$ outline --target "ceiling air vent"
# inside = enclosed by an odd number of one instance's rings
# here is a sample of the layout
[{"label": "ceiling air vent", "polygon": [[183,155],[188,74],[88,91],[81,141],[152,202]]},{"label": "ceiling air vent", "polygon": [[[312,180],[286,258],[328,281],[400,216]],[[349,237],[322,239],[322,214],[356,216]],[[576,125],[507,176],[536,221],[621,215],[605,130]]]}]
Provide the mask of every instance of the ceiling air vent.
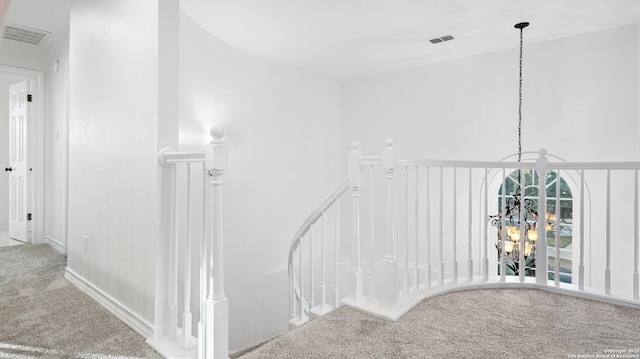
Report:
[{"label": "ceiling air vent", "polygon": [[446,35],[441,37],[428,40],[433,44],[442,43],[442,42],[449,41],[454,39],[454,37],[450,35]]},{"label": "ceiling air vent", "polygon": [[40,45],[49,34],[48,32],[36,29],[20,26],[9,24],[5,26],[3,37],[10,40],[21,42],[34,45]]}]

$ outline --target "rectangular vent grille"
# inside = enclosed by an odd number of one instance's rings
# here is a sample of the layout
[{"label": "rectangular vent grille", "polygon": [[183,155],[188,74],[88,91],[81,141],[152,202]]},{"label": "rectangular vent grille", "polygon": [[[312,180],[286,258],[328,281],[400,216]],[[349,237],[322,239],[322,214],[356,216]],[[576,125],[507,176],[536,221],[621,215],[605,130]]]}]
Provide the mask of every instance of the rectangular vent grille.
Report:
[{"label": "rectangular vent grille", "polygon": [[12,40],[34,45],[40,45],[49,34],[48,32],[40,30],[19,26],[8,24],[5,26],[3,38],[7,39]]},{"label": "rectangular vent grille", "polygon": [[450,35],[446,35],[441,37],[428,40],[433,44],[442,43],[442,42],[449,41],[454,39],[454,37]]}]

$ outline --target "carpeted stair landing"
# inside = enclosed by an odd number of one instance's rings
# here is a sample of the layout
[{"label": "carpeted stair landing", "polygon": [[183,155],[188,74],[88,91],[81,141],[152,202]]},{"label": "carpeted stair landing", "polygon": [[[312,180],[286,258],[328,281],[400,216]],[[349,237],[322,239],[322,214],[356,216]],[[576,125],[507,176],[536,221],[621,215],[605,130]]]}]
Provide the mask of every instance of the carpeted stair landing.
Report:
[{"label": "carpeted stair landing", "polygon": [[80,291],[63,277],[67,259],[47,245],[25,245],[0,248],[0,358],[22,359],[37,358],[75,358],[80,359],[107,358],[111,359],[160,358],[158,354],[145,344],[144,339],[86,295]]},{"label": "carpeted stair landing", "polygon": [[[631,352],[640,348],[640,310],[616,306],[537,290],[519,289],[492,289],[459,292],[427,299],[395,323],[356,311],[347,307],[342,307],[291,332],[276,338],[243,355],[244,351],[233,356],[244,359],[263,358],[517,358],[585,358],[607,357],[608,351],[618,351],[618,358],[640,358],[640,353]],[[46,245],[21,245],[0,248],[0,358],[22,359],[37,358],[107,358],[111,359],[160,358],[158,354],[145,344],[143,338],[63,278],[66,259]]]},{"label": "carpeted stair landing", "polygon": [[610,350],[621,350],[619,358],[640,358],[640,353],[630,353],[640,348],[640,310],[623,307],[532,289],[489,289],[458,292],[426,299],[397,322],[392,322],[368,315],[344,306],[293,331],[274,339],[239,357],[243,359],[266,358],[517,358],[580,358],[606,357]]}]

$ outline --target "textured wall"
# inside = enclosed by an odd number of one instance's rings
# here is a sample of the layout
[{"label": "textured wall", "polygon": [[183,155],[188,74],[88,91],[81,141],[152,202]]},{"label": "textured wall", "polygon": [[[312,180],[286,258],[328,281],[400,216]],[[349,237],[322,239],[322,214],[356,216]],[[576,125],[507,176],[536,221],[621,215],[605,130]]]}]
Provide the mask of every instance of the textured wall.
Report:
[{"label": "textured wall", "polygon": [[[518,92],[518,48],[511,49],[428,66],[413,70],[346,83],[343,90],[342,150],[346,150],[351,140],[362,141],[364,153],[379,152],[386,137],[395,137],[400,153],[418,157],[452,159],[500,159],[517,151]],[[525,45],[524,61],[523,150],[533,151],[545,146],[550,152],[569,160],[631,160],[635,158],[637,116],[637,33],[635,25],[553,41]],[[514,32],[514,47],[518,40]]]},{"label": "textured wall", "polygon": [[47,52],[44,48],[3,39],[0,39],[0,64],[5,65],[12,66],[34,70],[43,71],[47,71]]},{"label": "textured wall", "polygon": [[[47,91],[47,101],[44,139],[45,143],[44,160],[45,165],[44,212],[44,236],[56,242],[65,248],[67,239],[66,226],[67,215],[66,211],[67,177],[67,150],[68,124],[68,65],[69,53],[68,44],[64,43],[50,50],[49,61],[49,70],[46,83]],[[58,60],[58,72],[53,71],[53,63]]]},{"label": "textured wall", "polygon": [[[118,301],[141,319],[150,323],[154,317],[155,243],[157,235],[157,167],[158,63],[158,6],[156,1],[90,1],[72,1],[71,14],[70,57],[69,181],[69,221],[68,266],[92,285]],[[81,236],[88,236],[88,244],[85,252]]]},{"label": "textured wall", "polygon": [[230,349],[237,350],[258,343],[287,330],[288,289],[286,270],[289,244],[298,227],[339,181],[339,153],[340,88],[338,83],[306,71],[280,65],[246,53],[223,43],[200,28],[187,16],[183,16],[181,40],[181,110],[180,143],[182,149],[200,148],[207,139],[206,130],[213,122],[225,126],[230,150],[230,167],[225,176],[225,248],[226,284],[230,307]]}]

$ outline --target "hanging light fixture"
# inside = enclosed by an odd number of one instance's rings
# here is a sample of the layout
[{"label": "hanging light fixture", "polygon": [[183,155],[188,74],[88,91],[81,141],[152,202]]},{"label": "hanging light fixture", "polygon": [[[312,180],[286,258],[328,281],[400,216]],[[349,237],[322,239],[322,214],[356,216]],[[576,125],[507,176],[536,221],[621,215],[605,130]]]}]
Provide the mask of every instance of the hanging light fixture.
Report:
[{"label": "hanging light fixture", "polygon": [[[507,274],[519,275],[520,269],[520,262],[523,258],[525,275],[535,275],[535,262],[536,246],[539,236],[537,225],[538,214],[535,208],[535,203],[533,199],[525,197],[524,189],[520,188],[522,175],[536,175],[526,170],[517,170],[517,186],[514,193],[507,197],[507,193],[500,193],[504,200],[504,208],[500,213],[489,217],[489,222],[498,229],[498,240],[496,245],[499,259],[505,256]],[[522,151],[522,101],[523,65],[523,29],[530,25],[527,21],[515,25],[514,27],[520,30],[519,82],[518,117],[518,141],[517,160],[521,163]],[[545,221],[552,227],[543,229],[543,238],[547,230],[553,230],[554,225],[546,217]],[[502,239],[502,220],[505,216],[505,230],[506,238]],[[504,239],[504,254],[502,249]],[[524,241],[520,240],[524,235]]]}]

